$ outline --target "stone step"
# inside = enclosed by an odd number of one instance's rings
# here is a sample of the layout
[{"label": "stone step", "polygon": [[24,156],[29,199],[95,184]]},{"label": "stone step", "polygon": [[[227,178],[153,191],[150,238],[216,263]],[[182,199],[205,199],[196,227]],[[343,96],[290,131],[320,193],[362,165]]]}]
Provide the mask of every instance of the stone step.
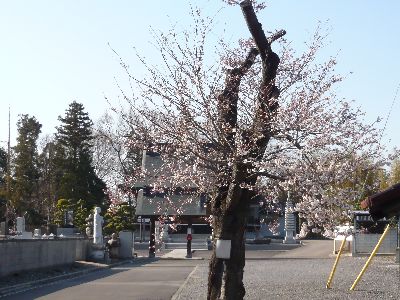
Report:
[{"label": "stone step", "polygon": [[[187,244],[186,242],[184,243],[165,243],[165,249],[185,249],[187,248]],[[207,244],[204,242],[200,243],[193,243],[192,241],[191,248],[193,250],[207,250]]]}]

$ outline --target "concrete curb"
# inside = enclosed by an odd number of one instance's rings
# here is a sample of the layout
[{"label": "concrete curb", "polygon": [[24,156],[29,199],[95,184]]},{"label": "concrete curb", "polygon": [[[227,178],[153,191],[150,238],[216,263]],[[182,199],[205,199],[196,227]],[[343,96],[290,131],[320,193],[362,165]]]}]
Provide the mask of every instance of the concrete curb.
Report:
[{"label": "concrete curb", "polygon": [[165,256],[167,257],[162,256],[158,256],[151,258],[150,258],[146,256],[139,256],[138,258],[142,259],[146,259],[150,261],[159,260],[204,260],[204,258],[202,257],[195,257],[189,258],[183,257],[179,257]]},{"label": "concrete curb", "polygon": [[108,269],[124,264],[131,262],[134,260],[126,260],[120,261],[109,265],[101,264],[94,264],[93,268],[89,268],[84,270],[68,273],[53,277],[49,277],[37,280],[27,282],[10,286],[5,287],[0,289],[0,298],[20,293],[26,291],[53,284],[59,281],[67,279],[74,278],[91,273],[97,271]]},{"label": "concrete curb", "polygon": [[180,298],[181,291],[184,289],[187,283],[195,272],[196,272],[198,268],[198,264],[191,272],[188,276],[184,282],[175,293],[172,297],[171,300],[179,300]]},{"label": "concrete curb", "polygon": [[182,257],[159,257],[159,259],[164,260],[204,260],[204,258],[200,257],[194,257],[190,258]]}]

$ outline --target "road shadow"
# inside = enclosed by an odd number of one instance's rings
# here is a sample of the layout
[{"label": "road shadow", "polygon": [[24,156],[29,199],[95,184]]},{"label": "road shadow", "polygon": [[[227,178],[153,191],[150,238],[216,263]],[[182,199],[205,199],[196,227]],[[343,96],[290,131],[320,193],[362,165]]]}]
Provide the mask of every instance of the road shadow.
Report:
[{"label": "road shadow", "polygon": [[94,268],[88,272],[84,272],[81,274],[73,274],[69,277],[57,280],[53,280],[49,278],[48,282],[43,282],[39,284],[35,281],[29,282],[23,285],[19,290],[11,291],[11,294],[0,296],[1,299],[35,299],[46,296],[61,290],[83,284],[100,279],[102,279],[137,268],[149,265],[160,260],[160,258],[149,258],[137,258],[131,261],[126,262],[110,268]]}]

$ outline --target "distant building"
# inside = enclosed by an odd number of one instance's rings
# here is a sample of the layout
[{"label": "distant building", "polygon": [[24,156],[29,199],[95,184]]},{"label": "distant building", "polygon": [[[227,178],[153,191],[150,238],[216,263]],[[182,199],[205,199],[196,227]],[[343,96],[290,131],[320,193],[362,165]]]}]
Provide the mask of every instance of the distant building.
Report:
[{"label": "distant building", "polygon": [[[140,232],[141,236],[140,239],[146,239],[146,234],[153,219],[153,222],[161,216],[165,218],[167,223],[171,223],[168,217],[174,217],[174,226],[168,226],[168,235],[171,240],[174,234],[187,234],[188,223],[191,225],[193,235],[200,234],[211,235],[211,228],[206,219],[210,215],[207,209],[208,196],[205,194],[198,194],[196,186],[189,183],[184,187],[177,186],[172,187],[169,181],[167,171],[161,169],[163,163],[159,153],[143,150],[142,169],[145,170],[147,175],[142,182],[137,182],[134,189],[138,190],[137,197],[136,214],[141,222],[138,226],[142,226]],[[154,187],[156,182],[160,183],[160,177],[164,177],[162,190],[155,190]],[[163,174],[158,174],[160,169]]]},{"label": "distant building", "polygon": [[[157,220],[160,216],[169,217],[174,217],[176,224],[168,229],[169,238],[173,239],[174,235],[185,234],[187,231],[188,224],[192,224],[193,235],[210,235],[212,230],[206,219],[210,216],[209,201],[208,195],[204,194],[198,194],[196,186],[187,183],[185,188],[176,186],[173,189],[168,181],[168,171],[164,170],[160,173],[163,162],[159,153],[151,151],[144,150],[142,158],[142,169],[146,171],[147,176],[142,181],[135,184],[135,188],[138,192],[137,197],[136,214],[139,218],[140,234],[140,240],[146,239],[150,235],[149,230],[150,224],[152,219]],[[266,237],[284,237],[284,214],[279,214],[274,216],[278,222],[277,227],[275,232],[271,232],[266,224],[262,224],[260,217],[261,213],[260,208],[259,199],[257,198],[250,204],[249,209],[246,230],[246,238],[250,239]],[[164,188],[160,190],[154,190],[155,181],[160,185],[161,177],[166,179],[163,182]],[[174,227],[174,231],[170,228]]]}]

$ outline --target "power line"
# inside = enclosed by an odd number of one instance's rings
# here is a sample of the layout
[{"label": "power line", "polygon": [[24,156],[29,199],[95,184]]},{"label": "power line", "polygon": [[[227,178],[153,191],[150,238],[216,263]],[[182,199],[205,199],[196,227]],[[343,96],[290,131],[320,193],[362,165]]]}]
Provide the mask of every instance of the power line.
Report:
[{"label": "power line", "polygon": [[381,140],[383,136],[383,132],[385,131],[389,118],[393,109],[395,103],[397,99],[398,94],[400,87],[400,82],[398,85],[393,99],[387,116],[386,119],[381,135],[379,142],[380,145],[381,141]]},{"label": "power line", "polygon": [[[397,99],[398,94],[400,87],[400,82],[397,86],[390,108],[386,117],[385,123],[383,128],[378,142],[378,147],[379,145],[380,147],[384,132],[386,128],[395,103]],[[370,173],[371,169],[370,168],[367,172],[366,176],[361,189],[359,197],[361,197],[363,192],[364,192],[369,173]]]}]

